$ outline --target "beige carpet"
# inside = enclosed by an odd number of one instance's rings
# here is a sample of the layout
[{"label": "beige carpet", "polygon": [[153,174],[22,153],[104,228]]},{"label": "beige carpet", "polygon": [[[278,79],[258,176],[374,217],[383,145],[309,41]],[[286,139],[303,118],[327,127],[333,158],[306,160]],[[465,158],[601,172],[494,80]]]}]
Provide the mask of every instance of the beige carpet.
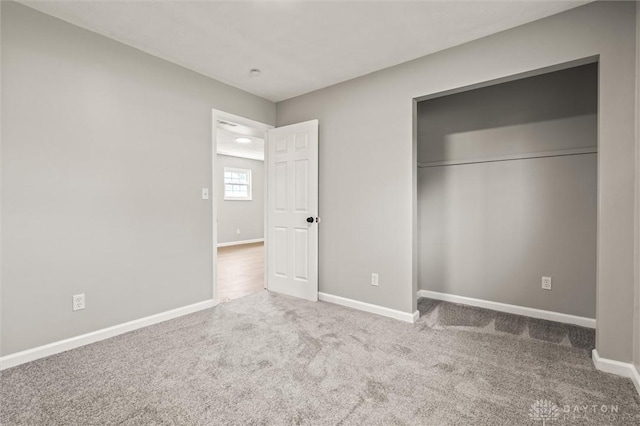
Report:
[{"label": "beige carpet", "polygon": [[499,317],[492,312],[421,300],[420,306],[424,315],[417,324],[409,324],[325,303],[317,303],[261,292],[191,315],[0,372],[0,424],[5,425],[171,425],[266,424],[369,425],[543,425],[575,424],[579,425],[640,424],[640,401],[631,381],[594,370],[588,348],[591,337],[589,330],[560,331],[551,323],[536,323],[520,317]]}]

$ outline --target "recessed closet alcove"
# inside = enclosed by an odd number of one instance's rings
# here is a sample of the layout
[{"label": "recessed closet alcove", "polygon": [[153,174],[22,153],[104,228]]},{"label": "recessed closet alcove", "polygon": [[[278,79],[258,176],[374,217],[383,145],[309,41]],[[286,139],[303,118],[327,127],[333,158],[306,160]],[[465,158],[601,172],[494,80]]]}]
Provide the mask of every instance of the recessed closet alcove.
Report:
[{"label": "recessed closet alcove", "polygon": [[[590,63],[569,68],[450,94],[434,95],[417,102],[417,133],[418,289],[595,319],[596,299],[596,258],[598,131],[598,63]],[[541,280],[543,276],[552,278],[552,290],[542,289]]]}]

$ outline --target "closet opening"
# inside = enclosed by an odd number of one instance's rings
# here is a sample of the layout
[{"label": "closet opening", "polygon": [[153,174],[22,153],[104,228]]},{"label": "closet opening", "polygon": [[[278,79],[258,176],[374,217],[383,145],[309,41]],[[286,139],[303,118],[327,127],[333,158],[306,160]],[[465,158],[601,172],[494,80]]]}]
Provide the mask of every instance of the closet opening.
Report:
[{"label": "closet opening", "polygon": [[[494,321],[497,332],[524,333],[544,340],[563,341],[589,349],[595,348],[598,173],[598,58],[589,58],[581,61],[415,99],[414,122],[416,173],[415,177],[414,270],[418,297],[416,303],[422,315],[438,315],[438,304],[449,313],[433,319],[453,326],[487,326],[485,309],[498,320]],[[563,336],[550,333],[550,321],[568,326]]]}]

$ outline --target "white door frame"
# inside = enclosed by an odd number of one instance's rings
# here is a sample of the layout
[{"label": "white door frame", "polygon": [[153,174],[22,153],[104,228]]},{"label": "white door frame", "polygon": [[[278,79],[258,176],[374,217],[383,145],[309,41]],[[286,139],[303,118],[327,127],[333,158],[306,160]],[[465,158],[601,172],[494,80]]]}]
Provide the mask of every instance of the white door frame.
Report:
[{"label": "white door frame", "polygon": [[[220,120],[236,123],[264,131],[265,150],[264,173],[265,178],[263,179],[264,191],[264,204],[263,208],[264,226],[265,233],[264,238],[265,248],[267,243],[267,208],[268,204],[267,181],[266,176],[268,176],[267,163],[267,157],[268,153],[267,146],[268,140],[267,131],[276,127],[270,125],[218,110],[212,108],[212,127],[211,190],[209,190],[212,207],[212,286],[213,299],[217,304],[217,241],[218,237],[217,226],[217,221],[218,207],[216,185],[217,157],[217,122]],[[267,258],[267,250],[264,250],[264,284],[266,289],[267,283],[267,269],[268,265]]]}]

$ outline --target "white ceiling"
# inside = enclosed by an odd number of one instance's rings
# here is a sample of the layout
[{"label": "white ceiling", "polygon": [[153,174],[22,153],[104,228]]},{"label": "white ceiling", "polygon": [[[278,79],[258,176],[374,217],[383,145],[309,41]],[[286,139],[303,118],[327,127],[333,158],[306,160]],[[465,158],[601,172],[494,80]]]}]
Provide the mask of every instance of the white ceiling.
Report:
[{"label": "white ceiling", "polygon": [[[252,159],[257,160],[264,161],[264,139],[243,133],[235,132],[227,130],[225,127],[219,125],[216,132],[217,152],[219,154]],[[251,139],[251,143],[240,143],[235,140],[238,137],[245,137]]]},{"label": "white ceiling", "polygon": [[[48,0],[44,1],[22,1],[26,5],[239,88],[276,102],[341,82],[579,6],[589,1],[581,0],[557,1],[547,0],[404,1],[398,0],[376,1],[211,1],[172,0],[168,1],[99,1],[95,0],[73,1]],[[259,68],[262,72],[258,78],[249,75],[251,68]]]}]

